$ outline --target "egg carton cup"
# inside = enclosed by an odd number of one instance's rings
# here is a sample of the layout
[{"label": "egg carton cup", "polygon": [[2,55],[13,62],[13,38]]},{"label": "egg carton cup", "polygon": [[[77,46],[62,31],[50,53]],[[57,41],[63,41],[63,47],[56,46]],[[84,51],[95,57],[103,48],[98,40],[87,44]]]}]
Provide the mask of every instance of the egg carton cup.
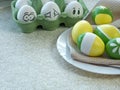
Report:
[{"label": "egg carton cup", "polygon": [[67,4],[64,0],[53,0],[53,2],[55,2],[58,6],[59,7],[61,12],[59,16],[56,20],[50,21],[52,20],[46,20],[46,17],[45,19],[41,13],[40,14],[41,8],[46,4],[42,4],[44,3],[40,0],[30,0],[29,3],[30,1],[30,6],[32,6],[36,12],[37,14],[37,16],[35,20],[29,23],[25,23],[21,21],[20,22],[17,18],[17,16],[19,9],[15,7],[15,5],[17,1],[18,0],[14,0],[11,2],[12,14],[13,19],[21,28],[22,32],[29,33],[34,31],[39,27],[41,27],[41,29],[47,30],[51,31],[57,29],[60,25],[64,25],[66,27],[71,27],[77,22],[80,20],[81,20],[86,16],[89,11],[86,6],[84,2],[81,0],[75,0],[80,3],[83,9],[83,15],[80,17],[69,17],[64,10]]}]

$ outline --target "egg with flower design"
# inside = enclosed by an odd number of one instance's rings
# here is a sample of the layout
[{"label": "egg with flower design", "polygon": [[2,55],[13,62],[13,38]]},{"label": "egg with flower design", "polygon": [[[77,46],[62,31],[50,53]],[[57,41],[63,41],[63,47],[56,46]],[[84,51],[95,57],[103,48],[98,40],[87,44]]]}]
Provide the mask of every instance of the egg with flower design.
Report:
[{"label": "egg with flower design", "polygon": [[112,39],[106,44],[106,51],[109,57],[110,56],[111,58],[120,59],[120,37]]}]

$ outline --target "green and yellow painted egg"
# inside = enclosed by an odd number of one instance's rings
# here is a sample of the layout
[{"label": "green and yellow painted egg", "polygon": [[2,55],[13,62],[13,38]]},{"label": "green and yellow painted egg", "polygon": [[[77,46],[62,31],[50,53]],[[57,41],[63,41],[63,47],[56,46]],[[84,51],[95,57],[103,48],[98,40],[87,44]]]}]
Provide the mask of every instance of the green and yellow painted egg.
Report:
[{"label": "green and yellow painted egg", "polygon": [[100,37],[104,42],[105,44],[111,39],[115,38],[120,37],[120,33],[119,29],[112,25],[108,24],[103,24],[105,25],[100,25],[95,28],[94,33]]},{"label": "green and yellow painted egg", "polygon": [[103,54],[104,53],[105,47],[104,42],[100,39],[102,38],[99,38],[96,34],[88,32],[87,33],[81,34],[78,38],[77,44],[81,52],[85,54],[85,55],[92,56],[99,56]]},{"label": "green and yellow painted egg", "polygon": [[108,8],[104,6],[97,6],[97,8],[96,6],[92,12],[92,17],[93,21],[97,24],[108,24],[112,22],[113,20],[113,16],[112,11]]},{"label": "green and yellow painted egg", "polygon": [[106,51],[107,53],[111,58],[120,59],[120,36],[119,38],[115,38],[110,40],[106,45]]},{"label": "green and yellow painted egg", "polygon": [[89,22],[85,20],[82,20],[78,22],[73,26],[72,33],[72,38],[75,43],[77,43],[77,40],[78,36],[86,32],[93,32],[93,30],[92,26]]}]

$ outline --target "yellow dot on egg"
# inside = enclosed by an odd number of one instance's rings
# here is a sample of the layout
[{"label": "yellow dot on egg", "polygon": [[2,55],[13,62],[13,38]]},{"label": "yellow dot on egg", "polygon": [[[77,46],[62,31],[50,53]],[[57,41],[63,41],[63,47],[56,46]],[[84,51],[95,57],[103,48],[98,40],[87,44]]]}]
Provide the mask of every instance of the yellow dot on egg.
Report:
[{"label": "yellow dot on egg", "polygon": [[112,21],[112,17],[110,15],[106,14],[98,14],[97,16],[96,14],[95,20],[96,24],[105,24],[113,22]]}]

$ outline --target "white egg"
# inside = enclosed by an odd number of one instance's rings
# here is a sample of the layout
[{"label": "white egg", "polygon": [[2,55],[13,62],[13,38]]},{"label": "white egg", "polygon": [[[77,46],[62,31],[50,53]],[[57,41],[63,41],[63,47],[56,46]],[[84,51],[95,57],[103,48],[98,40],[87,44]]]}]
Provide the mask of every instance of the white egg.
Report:
[{"label": "white egg", "polygon": [[46,20],[53,21],[57,19],[58,19],[58,18],[60,14],[61,13],[59,8],[57,4],[55,2],[51,1],[50,1],[45,4],[43,6],[41,10],[41,15],[43,15],[44,16]]},{"label": "white egg", "polygon": [[65,4],[67,4],[73,1],[78,1],[76,0],[64,0],[65,2]]},{"label": "white egg", "polygon": [[19,9],[24,5],[29,5],[29,4],[28,0],[17,0],[16,5],[15,3],[15,7]]},{"label": "white egg", "polygon": [[28,5],[24,5],[24,6],[20,8],[17,15],[17,19],[20,21],[24,22],[25,23],[29,23],[35,20],[37,16],[36,12],[32,7]]},{"label": "white egg", "polygon": [[79,17],[81,17],[83,14],[83,10],[82,6],[79,2],[75,1],[73,1],[71,2],[67,5],[65,9],[65,13],[67,13],[68,17],[74,18]]}]

